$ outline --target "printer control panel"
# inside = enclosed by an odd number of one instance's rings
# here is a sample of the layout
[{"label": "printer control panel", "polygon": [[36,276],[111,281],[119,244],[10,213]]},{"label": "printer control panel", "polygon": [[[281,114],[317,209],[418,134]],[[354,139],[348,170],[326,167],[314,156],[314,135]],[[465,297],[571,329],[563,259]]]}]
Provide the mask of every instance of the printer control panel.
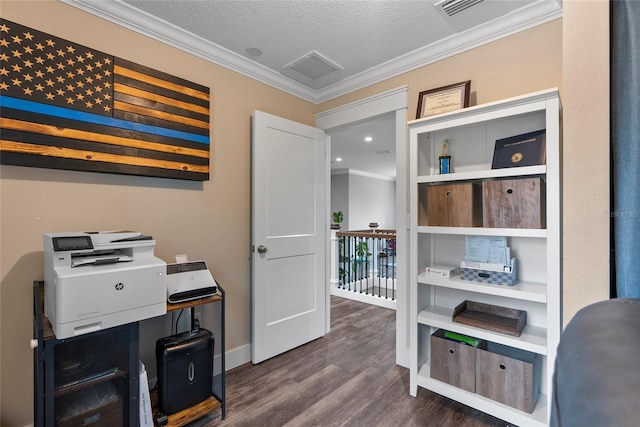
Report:
[{"label": "printer control panel", "polygon": [[90,235],[77,235],[75,236],[59,236],[51,238],[53,246],[53,250],[56,252],[65,251],[90,250],[94,249]]}]

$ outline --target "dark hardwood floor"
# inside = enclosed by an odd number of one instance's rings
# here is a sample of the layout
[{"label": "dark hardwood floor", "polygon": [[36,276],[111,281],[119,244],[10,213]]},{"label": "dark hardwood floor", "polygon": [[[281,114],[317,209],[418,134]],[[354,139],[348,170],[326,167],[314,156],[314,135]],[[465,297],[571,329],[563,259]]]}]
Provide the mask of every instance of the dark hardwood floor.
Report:
[{"label": "dark hardwood floor", "polygon": [[422,426],[506,427],[507,423],[429,391],[419,388],[417,398],[409,396],[409,371],[395,364],[395,311],[332,296],[332,329],[326,336],[257,365],[245,364],[227,373],[226,380],[227,411],[225,420],[220,420],[218,412],[193,423],[192,426]]}]

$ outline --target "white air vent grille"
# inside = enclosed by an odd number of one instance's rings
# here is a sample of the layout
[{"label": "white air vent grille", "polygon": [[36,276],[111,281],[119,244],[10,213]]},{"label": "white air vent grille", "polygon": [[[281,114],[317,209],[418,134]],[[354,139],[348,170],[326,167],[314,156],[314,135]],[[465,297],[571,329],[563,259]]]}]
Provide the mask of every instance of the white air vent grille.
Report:
[{"label": "white air vent grille", "polygon": [[515,0],[511,1],[505,0],[442,0],[433,5],[436,10],[451,27],[460,32],[488,23],[493,20],[500,19],[510,19],[509,16],[515,11],[519,9],[524,9],[532,4],[543,0]]},{"label": "white air vent grille", "polygon": [[483,2],[485,0],[446,0],[436,4],[435,6],[440,8],[449,16],[453,16],[478,4]]},{"label": "white air vent grille", "polygon": [[342,67],[325,57],[316,51],[313,51],[286,65],[284,68],[292,70],[310,79],[315,80],[320,78],[330,73],[343,69]]}]

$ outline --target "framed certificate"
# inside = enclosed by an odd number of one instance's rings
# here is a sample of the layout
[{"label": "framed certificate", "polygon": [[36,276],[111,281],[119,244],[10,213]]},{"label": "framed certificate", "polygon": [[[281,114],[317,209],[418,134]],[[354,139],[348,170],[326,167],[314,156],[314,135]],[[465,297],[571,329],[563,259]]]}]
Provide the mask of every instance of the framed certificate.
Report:
[{"label": "framed certificate", "polygon": [[416,117],[418,119],[429,116],[439,114],[464,108],[469,106],[470,80],[458,83],[438,88],[420,92],[418,102]]}]

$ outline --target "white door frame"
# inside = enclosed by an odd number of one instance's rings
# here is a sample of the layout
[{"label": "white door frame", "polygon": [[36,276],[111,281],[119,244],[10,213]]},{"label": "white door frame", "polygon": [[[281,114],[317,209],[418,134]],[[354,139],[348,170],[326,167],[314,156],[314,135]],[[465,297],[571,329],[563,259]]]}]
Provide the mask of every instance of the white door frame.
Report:
[{"label": "white door frame", "polygon": [[[409,257],[408,250],[408,229],[409,225],[408,210],[408,137],[407,133],[408,85],[394,89],[316,114],[316,127],[323,129],[327,132],[334,128],[373,118],[380,115],[395,112],[396,158],[396,219],[397,253],[398,264],[397,271],[396,345],[396,363],[405,367],[409,367],[409,319],[408,282],[407,278]],[[327,209],[330,209],[330,184],[327,188]],[[326,159],[329,172],[330,172],[330,151]],[[327,280],[327,295],[329,295],[329,280]],[[329,314],[326,322],[330,321]],[[327,238],[327,246],[330,244]]]}]

